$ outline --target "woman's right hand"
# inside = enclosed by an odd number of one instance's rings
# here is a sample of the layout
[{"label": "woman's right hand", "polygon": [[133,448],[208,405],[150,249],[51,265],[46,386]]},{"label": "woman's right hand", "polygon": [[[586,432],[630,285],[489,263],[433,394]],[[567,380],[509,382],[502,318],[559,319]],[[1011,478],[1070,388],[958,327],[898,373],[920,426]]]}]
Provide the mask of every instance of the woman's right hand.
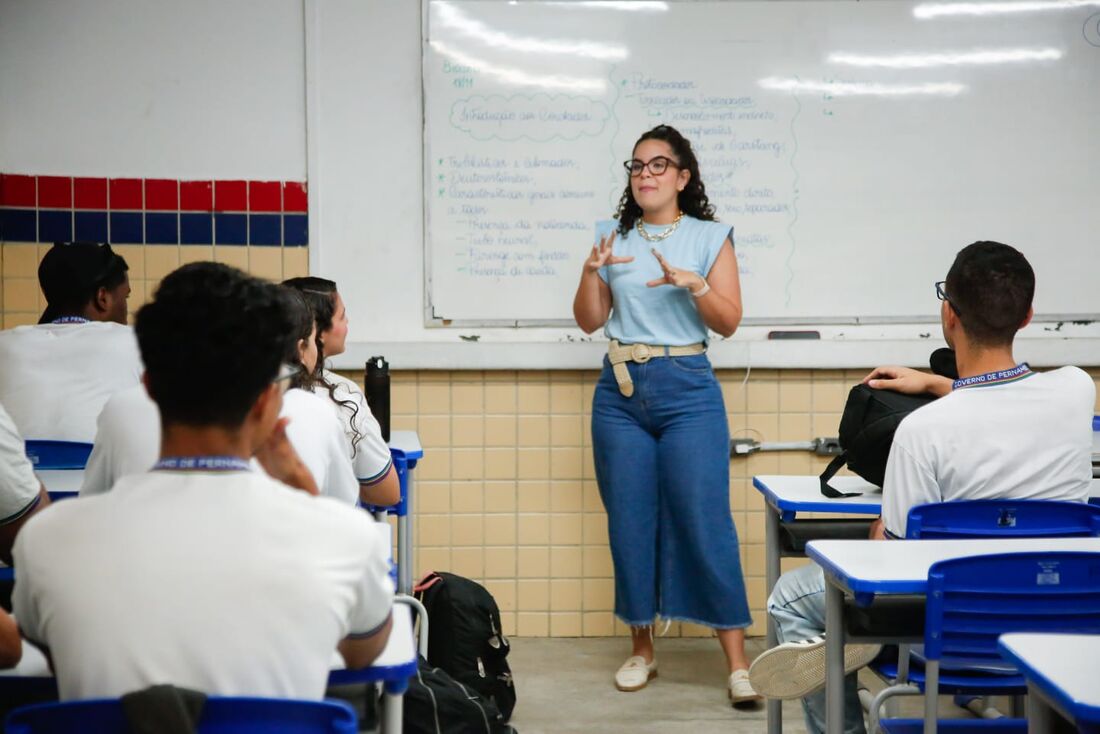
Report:
[{"label": "woman's right hand", "polygon": [[586,260],[584,266],[585,273],[594,273],[606,265],[612,265],[632,262],[635,257],[621,257],[613,255],[613,243],[617,233],[613,231],[606,237],[601,237],[599,245],[593,246],[591,254]]}]

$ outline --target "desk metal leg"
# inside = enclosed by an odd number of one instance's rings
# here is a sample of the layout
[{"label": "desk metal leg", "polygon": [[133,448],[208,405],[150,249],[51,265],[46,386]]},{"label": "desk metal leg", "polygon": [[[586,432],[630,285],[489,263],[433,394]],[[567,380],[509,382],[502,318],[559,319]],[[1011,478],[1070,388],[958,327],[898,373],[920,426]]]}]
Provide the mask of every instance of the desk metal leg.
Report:
[{"label": "desk metal leg", "polygon": [[[768,506],[765,508],[766,528],[766,591],[770,595],[778,579],[780,572],[780,532],[779,515],[775,508]],[[767,699],[766,706],[767,734],[782,734],[782,701],[774,699]],[[769,650],[778,644],[777,631],[774,621],[765,609],[766,618],[766,639]]]},{"label": "desk metal leg", "polygon": [[387,691],[383,696],[382,724],[381,729],[382,734],[401,734],[403,727],[403,694],[392,694]]},{"label": "desk metal leg", "polygon": [[826,578],[826,593],[826,730],[828,734],[841,734],[844,730],[844,647],[846,639],[843,621],[844,610],[843,605],[844,595],[840,588]]},{"label": "desk metal leg", "polygon": [[1056,723],[1060,718],[1043,696],[1029,682],[1026,703],[1026,714],[1029,734],[1036,734],[1049,733],[1055,730]]},{"label": "desk metal leg", "polygon": [[414,473],[411,469],[407,474],[406,489],[406,511],[404,515],[399,515],[397,523],[398,527],[398,593],[411,595],[413,587],[412,578],[413,548],[413,524],[410,517],[414,507]]}]

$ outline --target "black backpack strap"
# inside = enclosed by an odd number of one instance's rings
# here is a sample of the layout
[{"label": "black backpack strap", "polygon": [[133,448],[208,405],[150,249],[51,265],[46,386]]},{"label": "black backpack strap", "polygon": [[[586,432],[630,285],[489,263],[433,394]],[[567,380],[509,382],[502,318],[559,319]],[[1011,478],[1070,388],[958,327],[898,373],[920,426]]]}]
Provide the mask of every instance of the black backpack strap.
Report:
[{"label": "black backpack strap", "polygon": [[850,493],[844,493],[835,489],[828,484],[829,480],[844,466],[847,460],[847,452],[844,451],[832,460],[820,476],[820,490],[823,495],[831,499],[846,497],[859,496],[863,493],[858,492]]}]

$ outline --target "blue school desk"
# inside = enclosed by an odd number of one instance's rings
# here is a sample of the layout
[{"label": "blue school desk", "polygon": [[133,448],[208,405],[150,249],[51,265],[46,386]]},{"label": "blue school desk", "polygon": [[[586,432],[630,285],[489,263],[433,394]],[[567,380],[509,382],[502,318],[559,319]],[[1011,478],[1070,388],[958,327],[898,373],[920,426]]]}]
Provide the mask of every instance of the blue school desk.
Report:
[{"label": "blue school desk", "polygon": [[418,462],[423,456],[423,450],[416,431],[392,431],[389,444],[394,463],[400,482],[401,498],[398,504],[391,507],[370,507],[378,519],[383,519],[386,514],[397,515],[397,569],[398,573],[397,586],[398,593],[412,595],[413,550],[414,546],[413,527],[409,514],[414,505],[414,470]]},{"label": "blue school desk", "polygon": [[[834,477],[830,485],[845,493],[861,492],[861,496],[831,499],[821,495],[819,478],[815,476],[785,475],[762,475],[753,478],[753,485],[764,497],[766,503],[765,514],[766,590],[770,594],[780,574],[781,557],[804,557],[804,544],[807,539],[842,538],[865,539],[868,535],[870,522],[881,513],[881,490],[860,477]],[[782,701],[766,700],[767,734],[782,734]],[[841,513],[852,516],[845,520],[830,519],[824,520],[808,518],[805,514],[818,512]],[[774,620],[767,614],[767,645],[769,649],[778,644]]]},{"label": "blue school desk", "polygon": [[1013,633],[999,637],[998,647],[1002,655],[1017,666],[1028,680],[1028,693],[1027,715],[1029,732],[1045,732],[1053,730],[1055,721],[1060,717],[1075,725],[1081,732],[1100,733],[1100,635]]},{"label": "blue school desk", "polygon": [[1030,539],[934,540],[831,540],[811,541],[806,548],[807,555],[823,568],[826,582],[826,729],[829,734],[842,734],[844,718],[844,674],[843,647],[846,642],[918,643],[922,640],[923,630],[913,630],[900,634],[848,635],[845,596],[853,597],[855,603],[869,618],[874,616],[875,608],[872,604],[876,597],[923,597],[926,592],[929,567],[938,561],[975,555],[1035,551],[1079,551],[1100,553],[1100,538],[1034,538]]}]

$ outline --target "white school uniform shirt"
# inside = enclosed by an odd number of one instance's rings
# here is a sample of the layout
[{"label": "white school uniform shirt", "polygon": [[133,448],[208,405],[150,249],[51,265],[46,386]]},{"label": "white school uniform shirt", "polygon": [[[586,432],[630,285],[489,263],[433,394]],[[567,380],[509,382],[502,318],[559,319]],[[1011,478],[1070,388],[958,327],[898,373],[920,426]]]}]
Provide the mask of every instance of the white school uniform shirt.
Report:
[{"label": "white school uniform shirt", "polygon": [[0,332],[0,398],[24,438],[92,442],[95,434],[95,421],[108,398],[117,391],[139,384],[143,368],[134,332],[130,327],[111,322],[90,322],[22,326]]},{"label": "white school uniform shirt", "polygon": [[[99,416],[93,450],[84,473],[81,496],[100,494],[108,491],[120,477],[148,471],[159,457],[161,432],[159,412],[156,405],[148,396],[142,386],[113,395]],[[283,395],[282,417],[291,418],[287,428],[288,439],[312,475],[322,494],[352,505],[358,501],[359,484],[346,454],[343,428],[323,399],[307,391],[292,389]],[[255,461],[254,469],[263,471]]]},{"label": "white school uniform shirt", "polygon": [[1087,501],[1091,479],[1091,418],[1096,396],[1095,384],[1087,374],[1074,366],[1041,373],[1034,372],[1016,382],[959,388],[906,416],[896,431],[887,464],[883,489],[882,517],[887,530],[894,536],[905,537],[907,515],[912,506],[943,501],[986,499],[1031,499]]},{"label": "white school uniform shirt", "polygon": [[25,444],[4,406],[0,404],[0,525],[5,525],[21,518],[33,509],[39,501],[40,483],[25,452]]},{"label": "white school uniform shirt", "polygon": [[[358,408],[353,417],[352,411],[332,399],[327,388],[321,384],[314,385],[314,392],[326,400],[342,423],[347,440],[347,452],[353,463],[356,476],[361,484],[377,483],[387,475],[392,464],[392,458],[388,446],[382,437],[381,427],[370,410],[363,393],[357,383],[332,371],[323,370],[324,379],[334,386],[334,395],[337,400],[351,403]],[[357,445],[352,445],[357,429],[361,437]]]},{"label": "white school uniform shirt", "polygon": [[12,602],[24,637],[50,650],[62,700],[120,696],[155,684],[168,683],[217,695],[322,699],[337,643],[346,636],[371,636],[389,619],[394,591],[384,530],[366,514],[333,499],[306,495],[257,472],[155,471],[123,478],[105,495],[66,501],[30,519],[17,538],[14,554],[21,575]]}]

